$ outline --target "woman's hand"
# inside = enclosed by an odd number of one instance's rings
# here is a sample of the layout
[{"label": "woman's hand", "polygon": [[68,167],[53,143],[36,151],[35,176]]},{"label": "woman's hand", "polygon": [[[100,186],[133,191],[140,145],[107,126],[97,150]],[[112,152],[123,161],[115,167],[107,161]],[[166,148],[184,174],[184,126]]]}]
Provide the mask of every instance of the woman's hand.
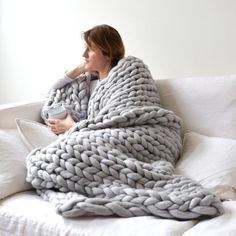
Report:
[{"label": "woman's hand", "polygon": [[64,133],[72,127],[75,123],[73,119],[72,118],[71,114],[67,113],[67,114],[66,118],[62,119],[56,119],[50,118],[47,120],[47,124],[50,129],[56,134],[60,134]]},{"label": "woman's hand", "polygon": [[86,68],[85,67],[85,63],[82,63],[80,64],[76,67],[70,70],[66,71],[67,76],[72,79],[75,79],[76,78],[83,73],[87,72]]}]

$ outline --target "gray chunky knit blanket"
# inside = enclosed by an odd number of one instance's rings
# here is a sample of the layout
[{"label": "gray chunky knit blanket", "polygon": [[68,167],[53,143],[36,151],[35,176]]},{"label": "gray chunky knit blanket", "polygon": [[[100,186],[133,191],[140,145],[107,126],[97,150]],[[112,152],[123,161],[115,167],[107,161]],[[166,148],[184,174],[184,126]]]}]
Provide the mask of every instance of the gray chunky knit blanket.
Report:
[{"label": "gray chunky knit blanket", "polygon": [[188,178],[174,174],[175,164],[181,153],[182,146],[181,131],[181,119],[171,111],[165,109],[161,106],[157,88],[147,67],[140,59],[130,56],[121,60],[110,72],[107,79],[100,81],[89,101],[87,87],[89,83],[84,75],[62,89],[54,91],[45,105],[44,110],[56,103],[63,103],[79,114],[84,111],[87,115],[68,131],[47,147],[34,149],[27,157],[27,179],[42,197],[56,206],[57,211],[66,217],[75,217],[85,215],[115,215],[123,217],[150,215],[166,218],[185,219],[195,219],[201,216],[217,216],[223,212],[221,204],[217,197],[192,180]]}]

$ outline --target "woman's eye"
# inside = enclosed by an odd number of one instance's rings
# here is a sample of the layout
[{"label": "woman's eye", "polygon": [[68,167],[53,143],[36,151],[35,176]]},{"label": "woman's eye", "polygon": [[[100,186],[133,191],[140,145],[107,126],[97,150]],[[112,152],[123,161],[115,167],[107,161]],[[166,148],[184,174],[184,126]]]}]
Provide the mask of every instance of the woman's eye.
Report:
[{"label": "woman's eye", "polygon": [[89,47],[87,47],[86,50],[88,52],[90,52],[92,49]]}]

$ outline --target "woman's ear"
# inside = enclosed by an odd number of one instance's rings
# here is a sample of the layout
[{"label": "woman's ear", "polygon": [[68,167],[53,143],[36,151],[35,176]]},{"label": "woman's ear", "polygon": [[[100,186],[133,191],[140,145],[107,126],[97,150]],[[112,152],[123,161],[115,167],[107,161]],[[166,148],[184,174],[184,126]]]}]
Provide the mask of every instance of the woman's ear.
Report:
[{"label": "woman's ear", "polygon": [[111,57],[106,55],[107,62],[111,65],[112,65],[112,58]]}]

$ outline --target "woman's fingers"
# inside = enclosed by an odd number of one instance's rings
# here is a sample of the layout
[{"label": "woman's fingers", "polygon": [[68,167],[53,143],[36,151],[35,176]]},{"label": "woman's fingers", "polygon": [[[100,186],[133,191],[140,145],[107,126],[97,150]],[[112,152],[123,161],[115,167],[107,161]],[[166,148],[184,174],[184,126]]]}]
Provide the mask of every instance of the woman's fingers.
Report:
[{"label": "woman's fingers", "polygon": [[63,119],[54,119],[50,118],[47,120],[47,124],[48,126],[54,133],[59,134],[63,133],[65,132],[73,126],[75,122],[74,121],[70,113],[67,113],[67,116]]},{"label": "woman's fingers", "polygon": [[57,124],[60,120],[58,119],[49,119],[47,120],[48,124],[53,125]]}]

